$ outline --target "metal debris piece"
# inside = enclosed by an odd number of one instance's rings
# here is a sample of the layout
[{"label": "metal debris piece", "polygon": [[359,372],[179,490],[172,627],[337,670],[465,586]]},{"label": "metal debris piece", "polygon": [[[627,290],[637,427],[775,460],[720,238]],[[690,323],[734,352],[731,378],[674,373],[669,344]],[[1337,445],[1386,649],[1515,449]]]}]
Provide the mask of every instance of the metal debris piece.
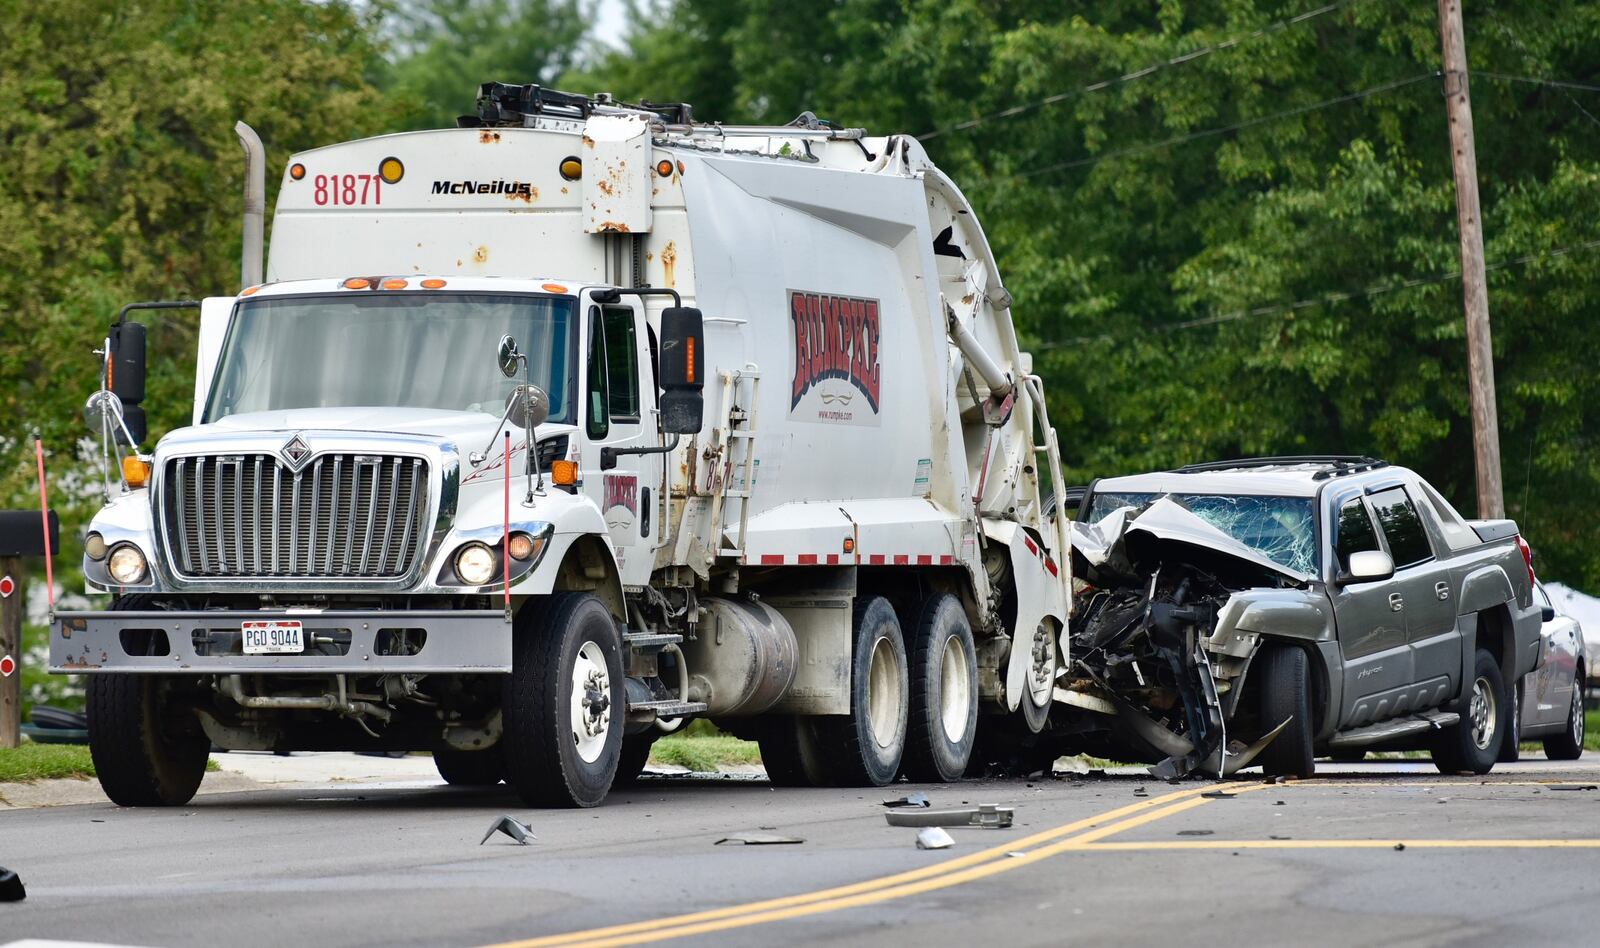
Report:
[{"label": "metal debris piece", "polygon": [[1290,840],[1294,837],[1287,836],[1269,835],[1269,840],[1278,840],[1283,841]]},{"label": "metal debris piece", "polygon": [[1548,788],[1554,791],[1581,791],[1588,790],[1590,791],[1600,789],[1600,785],[1592,784],[1583,784],[1579,785],[1553,785]]},{"label": "metal debris piece", "polygon": [[1220,790],[1204,791],[1200,796],[1206,799],[1232,799],[1235,794]]},{"label": "metal debris piece", "polygon": [[13,902],[25,900],[26,895],[25,888],[18,875],[13,871],[0,867],[0,902]]},{"label": "metal debris piece", "polygon": [[1006,856],[1010,858],[1020,858],[1025,856],[1028,854],[1023,851],[1007,851]]},{"label": "metal debris piece", "polygon": [[1406,847],[1404,843],[1396,843],[1393,848],[1397,851],[1404,851]]},{"label": "metal debris piece", "polygon": [[1177,835],[1182,836],[1205,836],[1214,835],[1214,831],[1209,829],[1187,829],[1178,831]]},{"label": "metal debris piece", "polygon": [[926,794],[918,792],[895,799],[883,801],[882,806],[891,808],[912,807],[928,808],[932,805]]},{"label": "metal debris piece", "polygon": [[931,826],[921,830],[917,836],[916,844],[919,849],[929,850],[949,848],[954,845],[954,840],[947,831],[937,826]]},{"label": "metal debris piece", "polygon": [[775,845],[800,844],[805,841],[801,838],[765,833],[744,833],[725,837],[716,841],[713,845],[733,844],[748,845]]},{"label": "metal debris piece", "polygon": [[1013,825],[1014,809],[991,804],[981,804],[977,806],[946,810],[911,811],[891,810],[884,814],[889,825],[909,827],[968,826],[991,828],[1009,828]]},{"label": "metal debris piece", "polygon": [[499,832],[511,838],[521,845],[527,845],[529,840],[537,839],[530,827],[507,815],[502,815],[491,824],[480,843],[481,847],[494,833]]}]

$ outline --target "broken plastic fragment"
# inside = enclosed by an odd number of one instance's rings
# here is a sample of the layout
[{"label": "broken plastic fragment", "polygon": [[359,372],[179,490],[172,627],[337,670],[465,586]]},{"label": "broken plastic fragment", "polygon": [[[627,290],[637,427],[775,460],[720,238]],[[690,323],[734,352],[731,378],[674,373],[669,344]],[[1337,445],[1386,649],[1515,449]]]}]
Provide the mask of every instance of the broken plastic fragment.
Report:
[{"label": "broken plastic fragment", "polygon": [[25,888],[18,875],[12,871],[0,866],[0,902],[12,902],[25,900],[26,895]]},{"label": "broken plastic fragment", "polygon": [[969,807],[947,810],[930,810],[919,812],[892,810],[884,814],[889,825],[909,827],[974,826],[989,828],[1009,828],[1013,823],[1014,809],[990,804],[982,804],[976,807]]},{"label": "broken plastic fragment", "polygon": [[946,830],[936,826],[931,826],[921,830],[918,834],[916,842],[917,848],[927,850],[948,848],[954,845],[954,840]]},{"label": "broken plastic fragment", "polygon": [[748,845],[771,845],[800,844],[805,841],[800,838],[761,833],[746,833],[725,837],[716,841],[713,845],[733,844]]},{"label": "broken plastic fragment", "polygon": [[501,815],[491,825],[480,842],[482,846],[494,833],[499,832],[511,838],[521,845],[527,845],[529,840],[537,839],[530,827],[507,815]]},{"label": "broken plastic fragment", "polygon": [[925,793],[914,793],[895,799],[883,801],[883,806],[891,808],[908,807],[915,807],[926,808],[932,806],[929,799]]}]

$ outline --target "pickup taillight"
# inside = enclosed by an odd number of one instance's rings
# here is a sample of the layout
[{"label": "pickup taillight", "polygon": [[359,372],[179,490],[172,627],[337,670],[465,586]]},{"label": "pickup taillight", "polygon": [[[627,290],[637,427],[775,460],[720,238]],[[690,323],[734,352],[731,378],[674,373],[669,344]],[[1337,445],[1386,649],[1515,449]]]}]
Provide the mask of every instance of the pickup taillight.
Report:
[{"label": "pickup taillight", "polygon": [[1530,587],[1536,584],[1537,581],[1533,564],[1531,549],[1525,539],[1519,535],[1516,539],[1527,569]]}]

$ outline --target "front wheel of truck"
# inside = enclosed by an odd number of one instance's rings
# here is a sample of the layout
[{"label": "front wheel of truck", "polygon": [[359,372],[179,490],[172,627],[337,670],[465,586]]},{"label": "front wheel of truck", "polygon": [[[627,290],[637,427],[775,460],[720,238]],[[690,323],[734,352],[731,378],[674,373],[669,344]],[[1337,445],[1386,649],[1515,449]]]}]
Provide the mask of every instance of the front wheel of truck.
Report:
[{"label": "front wheel of truck", "polygon": [[1258,675],[1259,717],[1262,729],[1269,730],[1287,721],[1283,729],[1259,755],[1265,775],[1308,778],[1314,775],[1313,731],[1311,705],[1310,664],[1305,650],[1291,646],[1273,645],[1264,648],[1251,669],[1252,674]]},{"label": "front wheel of truck", "polygon": [[1440,772],[1448,774],[1466,772],[1481,776],[1490,772],[1500,751],[1502,738],[1510,724],[1510,700],[1498,665],[1491,653],[1481,648],[1476,651],[1473,679],[1460,698],[1445,707],[1460,714],[1460,722],[1439,732],[1433,747],[1433,759]]},{"label": "front wheel of truck", "polygon": [[610,789],[618,769],[624,728],[625,702],[620,638],[609,611],[591,594],[563,592],[529,602],[520,611],[514,632],[512,673],[506,677],[503,694],[504,734],[502,739],[507,781],[529,806],[591,807],[600,803]]},{"label": "front wheel of truck", "polygon": [[[87,684],[86,713],[91,756],[102,790],[118,806],[181,806],[192,800],[204,776],[210,744],[198,722],[177,695],[178,682],[169,676],[115,673],[91,675]],[[112,611],[140,611],[160,608],[149,596],[138,595],[119,598],[110,606]]]}]

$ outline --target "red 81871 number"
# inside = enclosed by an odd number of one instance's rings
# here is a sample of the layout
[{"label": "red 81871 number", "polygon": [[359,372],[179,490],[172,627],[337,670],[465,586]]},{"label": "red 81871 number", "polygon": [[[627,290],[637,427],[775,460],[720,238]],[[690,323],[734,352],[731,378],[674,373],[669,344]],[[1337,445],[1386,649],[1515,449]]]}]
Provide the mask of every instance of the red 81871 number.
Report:
[{"label": "red 81871 number", "polygon": [[380,204],[382,180],[378,174],[317,174],[314,179],[314,202],[317,206],[334,205],[353,205]]}]

